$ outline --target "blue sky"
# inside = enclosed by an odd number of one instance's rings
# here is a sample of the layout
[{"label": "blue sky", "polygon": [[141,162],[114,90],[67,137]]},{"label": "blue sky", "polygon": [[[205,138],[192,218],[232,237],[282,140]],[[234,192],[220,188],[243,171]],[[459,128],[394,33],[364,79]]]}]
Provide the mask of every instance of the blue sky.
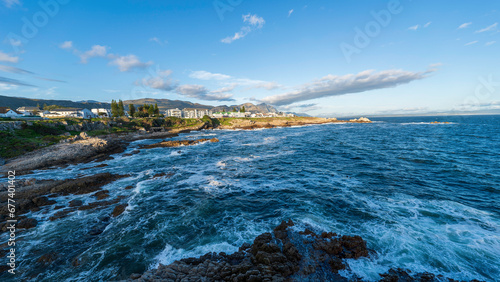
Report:
[{"label": "blue sky", "polygon": [[113,99],[161,98],[185,100],[212,105],[267,102],[283,110],[330,116],[417,113],[500,109],[500,49],[500,1],[429,1],[425,0],[357,1],[303,1],[217,0],[213,1],[65,0],[0,0],[0,95],[32,98],[109,101]]}]

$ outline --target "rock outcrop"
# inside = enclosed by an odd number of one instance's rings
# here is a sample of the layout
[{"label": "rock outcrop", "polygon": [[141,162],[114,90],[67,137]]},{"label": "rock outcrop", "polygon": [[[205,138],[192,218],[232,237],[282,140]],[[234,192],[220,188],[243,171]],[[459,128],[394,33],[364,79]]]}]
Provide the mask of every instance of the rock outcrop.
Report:
[{"label": "rock outcrop", "polygon": [[[318,234],[308,229],[299,233],[295,230],[293,222],[289,219],[288,223],[284,221],[270,233],[265,233],[258,236],[252,244],[244,243],[237,252],[229,255],[224,253],[209,253],[197,258],[188,258],[179,260],[167,265],[161,265],[156,269],[150,270],[142,274],[132,274],[127,281],[257,281],[365,281],[353,274],[349,279],[338,274],[340,270],[349,271],[348,261],[370,256],[374,251],[369,252],[366,242],[359,236],[341,236],[331,232],[325,232]],[[398,268],[399,269],[390,269],[387,273],[381,274],[379,281],[386,282],[410,281],[429,282],[447,281],[454,282],[458,281],[429,273],[416,273]]]},{"label": "rock outcrop", "polygon": [[182,259],[166,266],[161,265],[156,269],[148,271],[141,276],[135,275],[131,276],[131,280],[146,281],[304,281],[348,281],[338,274],[338,270],[346,268],[345,259],[355,259],[368,256],[368,251],[365,241],[358,236],[338,236],[333,233],[325,233],[318,235],[309,230],[299,233],[289,228],[295,224],[291,221],[281,223],[272,233],[265,233],[257,237],[252,244],[245,244],[240,247],[239,251],[230,255],[223,253],[209,253],[198,258],[192,258]]},{"label": "rock outcrop", "polygon": [[162,142],[149,145],[145,145],[140,148],[143,149],[149,149],[161,147],[171,147],[188,146],[195,145],[204,142],[212,142],[210,143],[219,142],[220,141],[216,138],[209,139],[203,138],[205,139],[189,140],[184,140],[164,141]]}]

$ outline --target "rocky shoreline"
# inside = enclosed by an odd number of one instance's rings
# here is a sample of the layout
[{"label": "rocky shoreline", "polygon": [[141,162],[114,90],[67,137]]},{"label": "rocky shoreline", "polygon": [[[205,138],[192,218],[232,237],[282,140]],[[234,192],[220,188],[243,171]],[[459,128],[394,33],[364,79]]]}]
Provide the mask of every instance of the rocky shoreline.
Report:
[{"label": "rocky shoreline", "polygon": [[73,137],[70,142],[66,141],[61,143],[40,149],[6,161],[0,171],[3,174],[10,170],[16,170],[17,175],[29,174],[32,170],[45,169],[72,164],[84,163],[94,161],[98,162],[110,159],[111,155],[120,153],[124,151],[129,143],[134,141],[146,139],[159,139],[176,137],[180,133],[187,133],[192,131],[217,129],[232,130],[249,130],[265,128],[285,127],[347,122],[356,123],[370,123],[369,119],[361,118],[356,120],[344,121],[333,118],[264,118],[260,119],[232,119],[229,124],[224,124],[214,125],[206,122],[193,126],[167,129],[162,128],[158,131],[153,130],[119,134],[111,134],[101,137],[89,137],[83,132],[78,136]]},{"label": "rocky shoreline", "polygon": [[[176,261],[168,265],[160,265],[155,269],[149,270],[142,274],[132,274],[127,281],[138,281],[142,282],[157,281],[247,281],[251,282],[268,281],[366,281],[349,272],[348,260],[355,260],[369,257],[376,254],[373,250],[369,250],[365,241],[359,236],[342,236],[335,233],[325,232],[318,234],[308,229],[299,232],[294,228],[294,224],[290,219],[288,223],[284,221],[270,233],[264,233],[258,236],[252,244],[245,243],[240,247],[238,252],[232,254],[218,253],[209,253],[197,258],[187,258]],[[426,272],[422,273],[413,273],[408,270],[397,268],[381,274],[377,281],[387,282],[398,281],[438,281],[459,282],[452,279]],[[339,270],[349,273],[351,277],[347,278],[339,274]]]}]

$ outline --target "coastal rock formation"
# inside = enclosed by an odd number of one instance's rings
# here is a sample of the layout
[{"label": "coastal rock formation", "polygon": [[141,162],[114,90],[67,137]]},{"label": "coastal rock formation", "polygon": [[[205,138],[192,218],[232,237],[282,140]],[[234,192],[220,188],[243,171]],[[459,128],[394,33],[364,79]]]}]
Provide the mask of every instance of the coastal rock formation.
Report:
[{"label": "coastal rock formation", "polygon": [[[176,261],[169,265],[161,265],[156,269],[150,270],[142,274],[132,274],[127,281],[279,281],[364,281],[363,279],[354,275],[348,279],[339,274],[340,269],[349,271],[348,259],[354,260],[369,256],[369,252],[366,242],[359,236],[341,236],[331,232],[325,232],[318,234],[308,229],[299,233],[295,230],[293,222],[289,219],[288,223],[284,221],[270,233],[265,233],[258,236],[252,244],[244,243],[237,252],[229,255],[224,253],[209,253],[197,258],[187,258]],[[454,282],[458,281],[429,273],[416,273],[398,268],[399,269],[390,269],[387,273],[381,274],[379,281],[386,282],[409,281],[430,282],[446,281]]]},{"label": "coastal rock formation", "polygon": [[363,123],[371,123],[372,121],[367,118],[363,117],[361,117],[357,119],[353,119],[349,120],[350,122]]},{"label": "coastal rock formation", "polygon": [[143,149],[149,149],[161,147],[173,147],[186,146],[195,145],[204,142],[212,142],[210,143],[219,142],[220,141],[216,138],[209,139],[203,138],[205,139],[191,140],[185,140],[165,141],[149,145],[145,145],[140,148]]},{"label": "coastal rock formation", "polygon": [[347,279],[339,275],[338,271],[346,268],[345,259],[355,259],[368,256],[368,251],[365,241],[358,236],[338,236],[333,233],[325,233],[318,235],[308,229],[304,232],[298,233],[290,228],[295,224],[291,221],[281,223],[272,233],[265,233],[257,237],[252,244],[244,244],[236,253],[229,255],[222,253],[209,253],[198,258],[190,258],[182,259],[166,266],[161,265],[156,269],[148,271],[141,276],[133,275],[130,280],[147,281],[263,281],[347,281]]},{"label": "coastal rock formation", "polygon": [[47,168],[53,166],[69,164],[74,163],[89,162],[93,160],[103,160],[109,157],[109,155],[123,152],[124,148],[123,144],[118,140],[108,140],[97,138],[89,138],[87,139],[78,141],[71,143],[59,144],[28,153],[22,156],[12,160],[2,167],[2,172],[9,170],[16,170],[17,175],[26,174],[33,170]]}]

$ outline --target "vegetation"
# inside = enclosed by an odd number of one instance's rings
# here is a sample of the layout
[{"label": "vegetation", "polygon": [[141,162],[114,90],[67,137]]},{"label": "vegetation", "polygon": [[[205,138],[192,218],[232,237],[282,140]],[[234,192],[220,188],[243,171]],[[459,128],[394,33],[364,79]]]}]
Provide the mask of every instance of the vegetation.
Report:
[{"label": "vegetation", "polygon": [[0,157],[5,158],[11,158],[34,150],[43,147],[57,143],[61,140],[68,138],[69,136],[61,135],[65,133],[64,126],[50,126],[41,122],[35,122],[30,125],[24,124],[22,129],[13,131],[0,131]]}]

